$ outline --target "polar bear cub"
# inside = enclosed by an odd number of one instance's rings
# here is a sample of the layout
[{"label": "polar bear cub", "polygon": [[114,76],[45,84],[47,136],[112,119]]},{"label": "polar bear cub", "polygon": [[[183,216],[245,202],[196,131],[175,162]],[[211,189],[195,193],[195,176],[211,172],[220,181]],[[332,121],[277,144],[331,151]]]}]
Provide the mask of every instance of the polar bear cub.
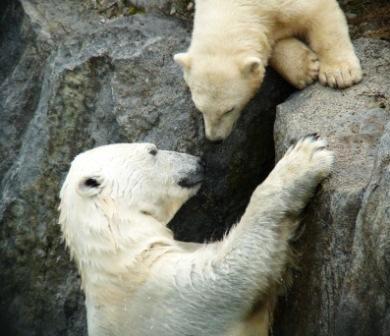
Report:
[{"label": "polar bear cub", "polygon": [[355,54],[349,36],[346,20],[336,0],[196,0],[194,24],[191,44],[187,52],[174,55],[175,61],[182,66],[185,80],[190,89],[195,106],[203,114],[206,137],[211,140],[221,140],[226,138],[230,133],[243,108],[254,95],[262,83],[266,67],[268,63],[293,85],[301,89],[315,81],[319,77],[321,84],[342,88],[348,87],[361,80],[362,74],[359,61]]},{"label": "polar bear cub", "polygon": [[288,239],[293,233],[300,213],[314,193],[319,182],[329,174],[333,161],[333,154],[325,149],[326,142],[311,135],[301,140],[287,152],[264,182],[254,191],[249,204],[240,221],[222,241],[206,244],[185,243],[174,240],[173,235],[166,225],[183,203],[197,192],[202,181],[203,169],[198,158],[181,153],[159,150],[153,144],[120,144],[104,146],[82,153],[75,158],[61,190],[60,223],[67,244],[78,265],[86,298],[89,336],[243,336],[268,335],[269,315],[274,295],[273,288],[278,284],[285,266],[288,252]]}]

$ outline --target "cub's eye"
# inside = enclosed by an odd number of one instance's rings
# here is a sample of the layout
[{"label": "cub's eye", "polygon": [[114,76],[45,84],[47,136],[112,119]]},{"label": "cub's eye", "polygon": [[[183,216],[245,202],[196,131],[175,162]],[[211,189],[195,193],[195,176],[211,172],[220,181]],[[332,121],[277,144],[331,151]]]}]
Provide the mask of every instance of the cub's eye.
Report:
[{"label": "cub's eye", "polygon": [[153,148],[149,150],[149,154],[153,155],[151,156],[156,156],[158,152],[157,148]]},{"label": "cub's eye", "polygon": [[100,186],[100,184],[96,179],[92,178],[87,178],[89,179],[86,179],[84,183],[85,185],[86,186],[92,188],[96,188]]},{"label": "cub's eye", "polygon": [[235,107],[230,108],[229,110],[225,111],[223,115],[225,116],[229,114],[235,110]]}]

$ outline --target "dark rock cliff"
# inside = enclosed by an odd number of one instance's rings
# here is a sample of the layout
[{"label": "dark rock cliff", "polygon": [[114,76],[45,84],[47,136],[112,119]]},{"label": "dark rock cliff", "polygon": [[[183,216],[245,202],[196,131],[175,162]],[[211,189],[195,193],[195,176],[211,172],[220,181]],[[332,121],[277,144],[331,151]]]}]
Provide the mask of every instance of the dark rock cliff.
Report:
[{"label": "dark rock cliff", "polygon": [[[245,111],[232,135],[222,144],[209,144],[204,138],[201,115],[194,108],[178,67],[172,61],[172,54],[185,50],[189,42],[193,7],[190,1],[109,1],[4,0],[0,5],[0,197],[0,327],[3,335],[86,335],[84,303],[78,276],[61,239],[57,221],[58,192],[71,160],[78,152],[101,144],[140,141],[154,142],[161,148],[182,151],[203,156],[207,163],[206,181],[199,195],[185,205],[170,224],[178,239],[197,241],[217,239],[240,217],[254,188],[262,181],[274,164],[273,130],[277,105],[291,95],[291,88],[270,70],[261,90]],[[336,172],[310,206],[305,218],[306,232],[295,244],[302,255],[293,288],[282,298],[274,333],[280,335],[388,335],[389,325],[388,275],[389,171],[389,76],[389,43],[371,38],[357,41],[357,45],[367,74],[362,84],[346,91],[335,91],[316,85],[294,96],[278,108],[275,136],[277,157],[281,155],[291,138],[315,130],[326,136],[338,155]],[[357,6],[357,1],[343,1],[350,16],[354,21],[354,36],[383,37],[382,23],[386,17],[386,1],[364,1]],[[375,15],[368,29],[361,22],[373,4],[378,3],[383,10]]]},{"label": "dark rock cliff", "polygon": [[389,289],[390,225],[390,193],[389,185],[390,159],[390,42],[362,38],[354,42],[365,73],[363,83],[343,91],[336,91],[316,84],[291,97],[284,103],[278,106],[274,133],[277,157],[280,157],[292,139],[310,132],[317,132],[328,139],[329,147],[336,152],[336,163],[331,178],[325,182],[304,216],[305,231],[295,245],[301,254],[299,271],[295,272],[294,285],[281,301],[280,315],[275,328],[275,335],[317,335],[357,336],[370,335],[390,335]]}]

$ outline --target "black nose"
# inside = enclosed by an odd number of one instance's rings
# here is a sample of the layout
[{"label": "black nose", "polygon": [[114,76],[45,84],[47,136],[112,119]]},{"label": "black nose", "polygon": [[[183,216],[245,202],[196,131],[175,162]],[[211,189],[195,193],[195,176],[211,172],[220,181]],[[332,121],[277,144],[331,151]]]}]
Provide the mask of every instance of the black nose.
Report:
[{"label": "black nose", "polygon": [[209,143],[215,144],[217,145],[222,143],[224,139],[222,138],[213,138],[215,139],[210,140],[212,139],[207,139]]},{"label": "black nose", "polygon": [[206,168],[206,162],[201,158],[198,159],[198,163],[202,168]]},{"label": "black nose", "polygon": [[186,176],[181,179],[178,183],[181,187],[188,188],[194,187],[198,185],[203,181],[204,177],[204,166],[200,163],[202,162],[199,158],[197,167],[192,171],[186,174]]}]

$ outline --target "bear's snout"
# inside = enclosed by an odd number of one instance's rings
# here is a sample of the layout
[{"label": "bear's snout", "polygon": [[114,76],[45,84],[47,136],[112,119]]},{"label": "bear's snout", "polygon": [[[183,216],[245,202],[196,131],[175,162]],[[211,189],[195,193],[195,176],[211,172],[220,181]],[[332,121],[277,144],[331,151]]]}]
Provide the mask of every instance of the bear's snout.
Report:
[{"label": "bear's snout", "polygon": [[186,188],[190,188],[194,187],[198,185],[203,181],[204,177],[204,169],[205,165],[203,161],[200,159],[197,160],[196,168],[190,172],[186,173],[186,176],[185,176],[179,180],[178,184],[182,187]]}]

